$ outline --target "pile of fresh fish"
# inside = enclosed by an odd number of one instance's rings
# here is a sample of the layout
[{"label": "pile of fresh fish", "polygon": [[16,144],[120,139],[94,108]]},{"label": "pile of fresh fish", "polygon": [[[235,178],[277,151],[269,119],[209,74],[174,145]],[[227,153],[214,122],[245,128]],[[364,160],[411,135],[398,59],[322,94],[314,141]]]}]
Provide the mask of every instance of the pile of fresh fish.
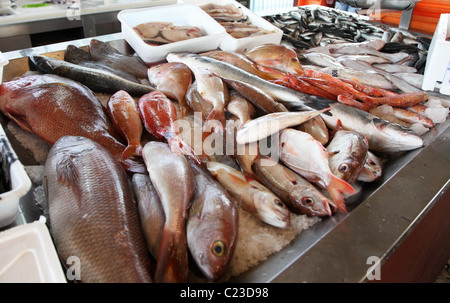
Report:
[{"label": "pile of fresh fish", "polygon": [[150,45],[162,45],[166,44],[190,39],[197,38],[203,36],[199,28],[195,26],[177,26],[170,22],[147,22],[138,25],[133,28],[140,38],[146,43]]},{"label": "pile of fresh fish", "polygon": [[[23,129],[35,133],[53,146],[46,163],[46,182],[50,211],[50,222],[60,256],[83,255],[87,281],[112,281],[127,270],[126,281],[187,282],[192,268],[210,281],[221,281],[230,265],[239,237],[239,211],[244,210],[269,229],[285,230],[290,226],[293,216],[328,217],[339,211],[347,213],[346,199],[355,193],[360,182],[373,182],[382,176],[384,155],[423,147],[423,140],[408,128],[379,118],[362,109],[344,104],[358,102],[362,104],[416,106],[426,100],[424,92],[395,93],[369,85],[357,84],[303,67],[295,50],[283,45],[263,45],[242,53],[214,51],[201,54],[170,53],[166,62],[145,69],[147,85],[142,85],[142,65],[132,57],[122,55],[94,41],[89,52],[68,47],[65,61],[39,56],[30,57],[34,67],[43,73],[16,79],[0,84],[0,110]],[[127,80],[104,67],[113,67],[120,60],[136,71],[120,69],[139,80]],[[94,92],[111,92],[106,106],[102,106]],[[103,256],[114,264],[91,261],[96,256]],[[116,258],[110,250],[129,255],[129,259]],[[149,268],[147,253],[155,260],[156,268]],[[141,222],[136,232],[135,221]],[[148,251],[142,252],[143,242]]]},{"label": "pile of fresh fish", "polygon": [[208,3],[210,4],[205,4],[199,7],[202,9],[221,25],[225,28],[226,32],[234,38],[238,39],[243,38],[271,33],[272,31],[264,29],[253,24],[247,15],[243,12],[241,7],[236,6],[232,3],[228,4],[222,4]]}]

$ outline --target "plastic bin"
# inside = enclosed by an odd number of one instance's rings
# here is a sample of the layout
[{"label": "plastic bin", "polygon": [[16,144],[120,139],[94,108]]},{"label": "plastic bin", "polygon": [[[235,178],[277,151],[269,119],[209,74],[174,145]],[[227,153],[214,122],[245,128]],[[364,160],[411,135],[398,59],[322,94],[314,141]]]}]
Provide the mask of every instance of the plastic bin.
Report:
[{"label": "plastic bin", "polygon": [[[224,28],[205,12],[197,6],[192,4],[174,4],[147,8],[124,10],[118,13],[118,18],[121,23],[122,33],[124,38],[141,58],[145,63],[152,63],[165,60],[168,53],[173,52],[199,52],[212,50],[218,48],[220,43],[227,33]],[[197,26],[204,36],[157,46],[153,46],[145,43],[133,29],[136,26],[146,22],[171,22],[175,25],[182,26],[180,25]]]},{"label": "plastic bin", "polygon": [[3,74],[3,70],[4,66],[6,66],[9,62],[6,58],[2,52],[0,52],[0,85],[2,82]]}]

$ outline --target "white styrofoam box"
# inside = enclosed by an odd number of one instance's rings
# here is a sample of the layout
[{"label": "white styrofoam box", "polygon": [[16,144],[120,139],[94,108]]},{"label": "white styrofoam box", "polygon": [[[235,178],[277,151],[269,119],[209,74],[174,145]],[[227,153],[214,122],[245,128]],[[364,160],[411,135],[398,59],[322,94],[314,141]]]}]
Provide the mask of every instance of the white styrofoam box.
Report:
[{"label": "white styrofoam box", "polygon": [[282,30],[279,29],[268,21],[257,15],[243,5],[236,1],[232,0],[199,0],[201,1],[193,0],[179,0],[188,3],[194,3],[199,6],[210,3],[221,5],[225,5],[232,4],[241,8],[244,14],[247,15],[252,24],[266,30],[272,31],[271,33],[260,35],[256,35],[237,39],[228,34],[226,36],[221,42],[219,48],[225,51],[232,51],[243,52],[251,48],[267,43],[280,44],[283,34]]},{"label": "white styrofoam box", "polygon": [[13,223],[17,215],[20,199],[27,194],[31,187],[31,181],[22,164],[19,160],[10,143],[6,135],[2,126],[0,124],[0,156],[2,161],[1,172],[6,181],[9,181],[10,190],[0,194],[0,227],[3,227],[12,223]]},{"label": "white styrofoam box", "polygon": [[16,226],[0,233],[0,283],[67,283],[65,276],[55,248],[45,222],[45,218],[41,217],[41,219],[32,223]]},{"label": "white styrofoam box", "polygon": [[[121,23],[123,36],[144,62],[151,63],[165,60],[167,54],[171,52],[200,52],[212,50],[218,48],[220,43],[226,34],[225,29],[221,26],[211,17],[196,5],[188,4],[174,4],[168,5],[137,9],[124,10],[118,13],[118,18]],[[144,42],[134,30],[133,28],[138,25],[147,22],[171,22],[177,26],[187,25],[190,26],[197,26],[200,30],[203,36],[196,38],[171,43],[157,46],[152,46]]]},{"label": "white styrofoam box", "polygon": [[3,54],[4,53],[0,52],[0,85],[2,82],[3,74],[3,70],[4,66],[6,66],[9,62]]},{"label": "white styrofoam box", "polygon": [[[433,37],[428,54],[427,59],[422,87],[423,90],[434,91],[437,81],[442,82],[440,93],[450,95],[450,83],[448,77],[450,77],[450,73],[448,70],[450,63],[450,14],[441,14],[440,18]],[[445,74],[449,74],[447,78]]]}]

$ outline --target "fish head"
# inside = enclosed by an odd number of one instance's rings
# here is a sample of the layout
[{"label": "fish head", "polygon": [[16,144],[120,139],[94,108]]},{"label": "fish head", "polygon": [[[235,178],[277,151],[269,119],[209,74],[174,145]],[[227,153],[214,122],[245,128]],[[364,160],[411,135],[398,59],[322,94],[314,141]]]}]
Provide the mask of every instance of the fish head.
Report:
[{"label": "fish head", "polygon": [[413,150],[423,146],[423,140],[410,129],[397,124],[393,123],[377,118],[376,118],[371,121],[370,132],[372,136],[368,136],[369,144],[370,149],[379,152],[396,152]]},{"label": "fish head", "polygon": [[348,183],[353,184],[357,179],[366,162],[366,152],[365,154],[353,152],[349,154],[342,157],[330,157],[330,162],[329,160],[330,168],[331,172],[337,177],[347,182]]},{"label": "fish head", "polygon": [[307,188],[301,187],[296,187],[291,195],[295,197],[296,204],[300,206],[301,212],[309,216],[313,216],[322,217],[331,216],[335,208],[334,203],[327,198],[318,191]]},{"label": "fish head", "polygon": [[254,204],[257,211],[257,215],[262,221],[267,223],[273,226],[281,228],[287,228],[290,224],[290,212],[284,203],[278,198],[272,194],[265,192],[259,191],[255,196]]}]

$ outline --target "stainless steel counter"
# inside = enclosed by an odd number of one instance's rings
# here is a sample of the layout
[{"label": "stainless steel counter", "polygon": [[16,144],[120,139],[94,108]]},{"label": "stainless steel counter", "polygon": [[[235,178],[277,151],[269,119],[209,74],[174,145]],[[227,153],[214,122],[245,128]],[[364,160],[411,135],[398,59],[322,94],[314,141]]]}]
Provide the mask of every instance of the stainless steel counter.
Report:
[{"label": "stainless steel counter", "polygon": [[[348,214],[338,213],[332,217],[325,219],[304,231],[282,250],[238,277],[234,278],[231,282],[367,282],[367,272],[372,265],[381,265],[390,257],[435,205],[445,192],[450,188],[450,119],[443,123],[438,125],[424,136],[425,147],[399,155],[386,164],[382,178],[374,183],[364,185],[362,192],[348,201]],[[64,51],[68,44],[74,44],[81,47],[89,44],[90,38],[7,53],[4,54],[11,62],[5,69],[4,80],[21,74],[28,68],[26,57],[32,54],[38,54]],[[40,213],[33,208],[33,197],[29,195],[21,203],[21,213],[16,224],[33,220]],[[132,51],[119,33],[95,38],[110,43],[123,52]],[[18,155],[26,164],[28,160],[18,152]],[[372,256],[375,263],[369,262]]]}]

